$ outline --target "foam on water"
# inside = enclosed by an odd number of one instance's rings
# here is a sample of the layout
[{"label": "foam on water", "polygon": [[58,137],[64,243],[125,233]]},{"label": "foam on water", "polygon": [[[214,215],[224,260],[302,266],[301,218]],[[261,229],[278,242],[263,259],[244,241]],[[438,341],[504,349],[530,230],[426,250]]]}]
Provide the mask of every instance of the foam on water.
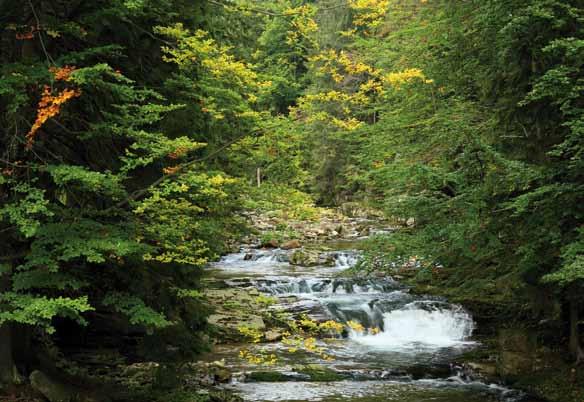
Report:
[{"label": "foam on water", "polygon": [[383,294],[392,290],[398,286],[393,280],[363,280],[341,279],[311,278],[284,278],[270,281],[266,280],[256,281],[256,285],[260,291],[276,295],[312,295],[316,296],[341,295]]},{"label": "foam on water", "polygon": [[463,344],[467,344],[474,328],[474,324],[471,316],[459,306],[418,301],[409,304],[400,309],[394,310],[383,314],[383,331],[375,335],[367,335],[355,332],[350,335],[352,339],[361,344],[378,348],[397,349],[428,348],[444,348]]}]

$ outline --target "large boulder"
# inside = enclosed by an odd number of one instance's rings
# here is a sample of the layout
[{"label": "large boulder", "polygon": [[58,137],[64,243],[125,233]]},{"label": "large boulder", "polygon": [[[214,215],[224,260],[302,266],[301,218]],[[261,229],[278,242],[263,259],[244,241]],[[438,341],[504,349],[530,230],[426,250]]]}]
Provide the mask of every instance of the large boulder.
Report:
[{"label": "large boulder", "polygon": [[87,391],[63,384],[50,377],[41,371],[36,370],[31,373],[29,378],[32,388],[41,394],[50,402],[106,402],[110,399],[103,397],[98,397],[87,392]]},{"label": "large boulder", "polygon": [[289,258],[289,263],[292,265],[308,267],[319,266],[335,266],[335,258],[333,254],[329,253],[323,252],[316,250],[298,249],[291,254]]},{"label": "large boulder", "polygon": [[31,387],[40,393],[50,402],[72,402],[77,399],[75,391],[66,386],[51,379],[43,372],[36,370],[31,373],[30,378]]},{"label": "large boulder", "polygon": [[289,259],[290,264],[292,265],[310,267],[319,265],[320,260],[319,257],[319,253],[315,251],[299,250],[295,250],[292,254]]}]

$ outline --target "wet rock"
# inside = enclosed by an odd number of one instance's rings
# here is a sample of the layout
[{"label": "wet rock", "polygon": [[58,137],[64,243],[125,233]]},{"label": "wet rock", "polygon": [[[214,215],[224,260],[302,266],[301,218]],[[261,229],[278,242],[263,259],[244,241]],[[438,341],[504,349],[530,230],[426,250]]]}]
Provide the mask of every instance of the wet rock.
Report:
[{"label": "wet rock", "polygon": [[284,263],[289,262],[289,257],[287,253],[283,252],[281,253],[277,253],[275,256],[276,261],[278,262],[282,262]]},{"label": "wet rock", "polygon": [[285,305],[293,304],[299,300],[298,296],[280,296],[279,299],[279,303]]},{"label": "wet rock", "polygon": [[334,266],[336,263],[335,254],[326,252],[325,253],[314,250],[298,249],[293,252],[289,257],[289,263],[292,265],[307,267],[320,266]]},{"label": "wet rock", "polygon": [[281,248],[285,250],[297,249],[301,247],[301,244],[299,240],[295,239],[286,242],[281,245]]},{"label": "wet rock", "polygon": [[323,228],[318,228],[313,232],[315,233],[317,237],[324,237],[326,234],[326,230]]},{"label": "wet rock", "polygon": [[318,382],[323,382],[340,381],[346,379],[348,376],[344,374],[330,368],[318,365],[308,364],[310,365],[298,366],[294,369],[299,373],[305,375],[309,377],[309,381]]},{"label": "wet rock", "polygon": [[235,329],[243,325],[254,328],[260,330],[265,330],[265,324],[261,316],[248,315],[245,317],[237,317],[232,315],[218,314],[213,314],[208,317],[208,322],[213,325],[219,326],[228,327]]},{"label": "wet rock", "polygon": [[326,253],[319,255],[319,265],[330,266],[335,266],[336,262],[336,259],[334,254]]},{"label": "wet rock", "polygon": [[294,380],[294,378],[284,373],[276,371],[258,371],[252,372],[247,374],[245,380],[253,382],[281,382],[285,381]]},{"label": "wet rock", "polygon": [[274,239],[271,239],[264,242],[263,242],[261,246],[267,248],[277,248],[279,247],[279,243],[278,240]]},{"label": "wet rock", "polygon": [[[261,315],[263,308],[262,304],[258,300],[260,293],[257,288],[245,288],[235,287],[225,289],[206,289],[205,292],[207,299],[214,308],[214,313],[208,317],[208,322],[218,330],[219,336],[214,339],[219,342],[240,341],[243,337],[237,328],[244,326],[252,327],[262,331],[266,328],[265,324]],[[250,284],[249,279],[242,281],[230,280],[229,283],[234,286],[238,283],[245,286]]]},{"label": "wet rock", "polygon": [[292,253],[289,259],[290,264],[300,266],[310,267],[319,265],[320,260],[318,252],[312,251],[301,250],[297,250]]},{"label": "wet rock", "polygon": [[486,362],[477,363],[473,362],[469,362],[465,364],[467,370],[470,377],[487,378],[494,378],[497,374],[497,368],[495,363],[490,364]]},{"label": "wet rock", "polygon": [[224,367],[218,366],[213,368],[212,372],[214,376],[215,383],[220,383],[218,384],[226,383],[230,382],[232,375],[231,371]]},{"label": "wet rock", "polygon": [[443,378],[447,378],[453,375],[450,365],[446,364],[440,365],[415,365],[411,366],[406,369],[407,373],[414,379]]},{"label": "wet rock", "polygon": [[244,322],[244,324],[250,327],[260,330],[265,330],[266,326],[261,316],[249,316]]},{"label": "wet rock", "polygon": [[233,376],[233,374],[229,368],[225,366],[224,360],[218,360],[220,361],[206,362],[199,362],[193,363],[190,367],[192,371],[191,380],[190,382],[191,386],[201,386],[210,387],[230,382]]}]

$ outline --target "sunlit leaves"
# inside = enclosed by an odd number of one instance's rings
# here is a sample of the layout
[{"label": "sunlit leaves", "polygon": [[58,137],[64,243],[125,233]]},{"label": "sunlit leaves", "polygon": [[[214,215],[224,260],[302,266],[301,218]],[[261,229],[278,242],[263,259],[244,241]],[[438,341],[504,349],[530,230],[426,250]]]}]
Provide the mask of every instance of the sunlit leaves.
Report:
[{"label": "sunlit leaves", "polygon": [[356,15],[353,19],[353,24],[359,28],[364,28],[366,32],[373,31],[383,23],[390,4],[390,0],[349,0],[348,3],[349,7],[354,10]]},{"label": "sunlit leaves", "polygon": [[167,181],[152,189],[149,196],[138,204],[134,211],[143,224],[140,230],[144,241],[152,244],[153,250],[143,255],[144,260],[167,264],[174,263],[186,264],[199,267],[205,264],[213,255],[213,250],[206,242],[212,239],[207,239],[208,223],[205,218],[205,214],[220,216],[231,209],[227,200],[232,196],[228,193],[233,187],[236,181],[218,174],[212,175],[202,173],[188,172],[173,180]]},{"label": "sunlit leaves", "polygon": [[94,309],[89,305],[87,297],[72,298],[64,297],[51,298],[43,296],[24,295],[11,292],[0,293],[0,303],[3,304],[3,308],[0,312],[0,325],[6,322],[15,322],[23,324],[39,326],[49,333],[53,333],[52,319],[57,316],[67,317],[84,326],[87,322],[80,316],[83,313]]},{"label": "sunlit leaves", "polygon": [[165,61],[176,64],[184,73],[193,72],[199,75],[199,82],[193,82],[194,86],[200,88],[199,97],[200,95],[201,110],[217,120],[221,120],[228,116],[241,119],[248,118],[252,120],[258,116],[246,103],[254,104],[258,95],[272,84],[268,81],[261,81],[255,71],[246,63],[235,58],[228,47],[219,45],[206,31],[198,30],[192,33],[180,24],[168,27],[156,27],[157,32],[176,41],[177,47],[163,46],[164,56]]},{"label": "sunlit leaves", "polygon": [[310,47],[315,48],[318,46],[314,38],[314,33],[319,29],[314,17],[317,8],[307,4],[301,6],[287,9],[283,12],[284,15],[291,16],[290,23],[290,29],[287,31],[286,44],[290,46],[294,49],[298,49],[300,47]]},{"label": "sunlit leaves", "polygon": [[407,69],[403,71],[399,72],[392,72],[384,76],[383,80],[395,88],[399,89],[402,85],[418,80],[427,84],[433,83],[433,81],[426,78],[423,72],[419,69],[415,68],[416,69]]}]

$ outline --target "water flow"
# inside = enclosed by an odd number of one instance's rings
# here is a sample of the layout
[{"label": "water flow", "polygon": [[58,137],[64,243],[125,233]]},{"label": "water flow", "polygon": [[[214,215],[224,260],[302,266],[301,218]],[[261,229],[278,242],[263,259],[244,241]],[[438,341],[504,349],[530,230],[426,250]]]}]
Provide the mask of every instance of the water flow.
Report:
[{"label": "water flow", "polygon": [[351,338],[361,344],[379,348],[394,349],[404,349],[437,348],[450,347],[463,344],[468,344],[468,340],[472,334],[474,326],[471,316],[461,308],[443,303],[438,304],[433,302],[423,301],[417,301],[406,305],[401,309],[391,311],[383,314],[383,331],[377,334],[364,334],[360,332],[352,331]]},{"label": "water flow", "polygon": [[310,295],[323,298],[329,295],[333,295],[352,294],[356,295],[367,294],[381,294],[392,290],[399,286],[397,283],[391,280],[364,280],[340,279],[308,278],[279,278],[275,279],[256,280],[254,283],[259,290],[266,293],[274,295],[294,295],[307,297]]},{"label": "water flow", "polygon": [[[226,256],[212,267],[217,278],[225,278],[229,286],[254,287],[264,293],[280,297],[284,308],[295,314],[308,314],[318,320],[332,319],[346,324],[351,322],[360,324],[364,330],[350,330],[348,338],[332,343],[321,343],[328,355],[334,357],[333,362],[321,360],[317,357],[304,354],[296,357],[283,357],[281,365],[268,370],[294,374],[295,366],[318,363],[344,375],[347,380],[327,383],[311,382],[250,383],[235,383],[231,385],[250,401],[404,401],[431,400],[448,402],[459,401],[482,401],[483,392],[494,393],[498,400],[517,400],[507,398],[509,393],[479,382],[468,381],[450,373],[449,364],[463,351],[472,346],[471,337],[474,327],[472,316],[461,307],[432,297],[422,297],[410,294],[407,288],[390,278],[378,279],[353,279],[336,277],[340,271],[354,266],[359,256],[355,251],[339,251],[324,253],[334,258],[334,266],[301,267],[289,265],[290,251],[276,250],[243,250],[239,253]],[[287,346],[273,343],[255,346],[268,351],[287,350]],[[408,370],[422,366],[429,374],[419,379]],[[446,367],[447,374],[435,378],[436,367]],[[236,358],[238,351],[234,350],[228,358]],[[304,378],[299,372],[296,378]]]}]

